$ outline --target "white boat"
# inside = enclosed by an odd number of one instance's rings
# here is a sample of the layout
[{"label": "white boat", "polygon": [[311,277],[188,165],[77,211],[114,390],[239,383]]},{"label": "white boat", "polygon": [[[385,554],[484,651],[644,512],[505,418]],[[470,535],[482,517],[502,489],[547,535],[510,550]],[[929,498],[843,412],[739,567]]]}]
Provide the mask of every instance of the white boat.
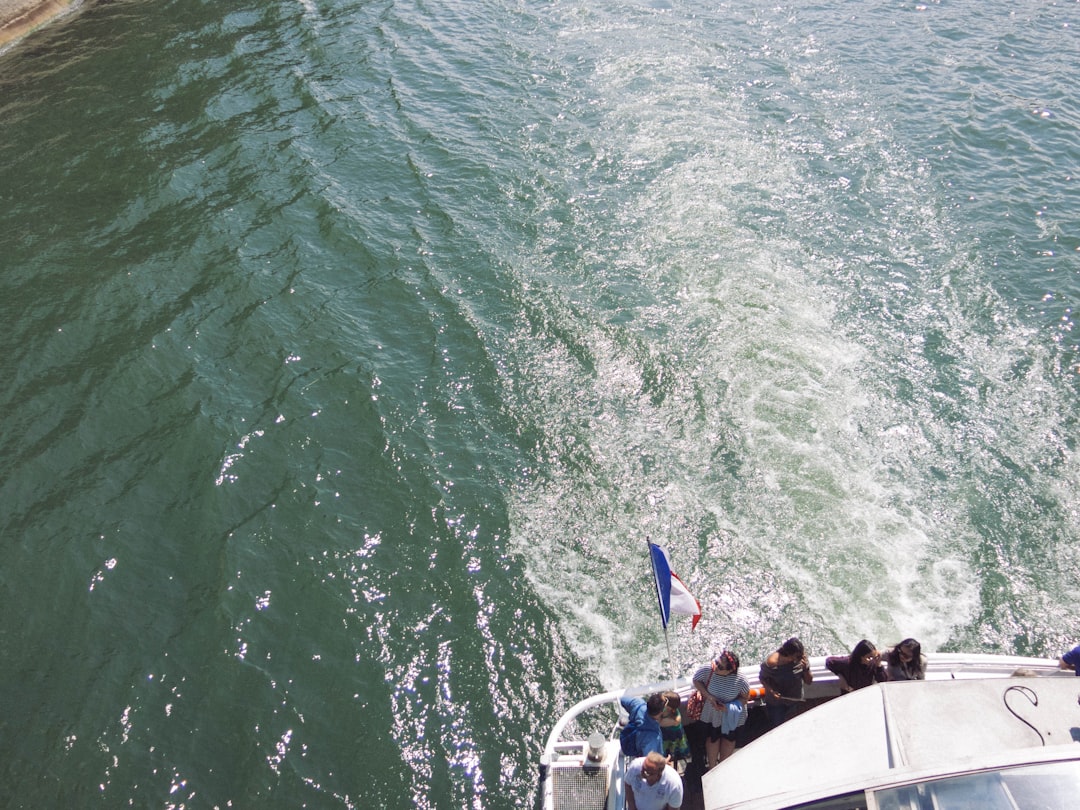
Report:
[{"label": "white boat", "polygon": [[[841,696],[836,677],[824,668],[824,658],[810,659],[815,681],[806,687],[806,710],[769,732],[741,745],[732,756],[702,776],[699,766],[686,771],[683,810],[777,810],[796,807],[804,810],[951,810],[975,808],[982,810],[1067,810],[1080,798],[1080,677],[1059,669],[1057,660],[1010,656],[935,654],[929,657],[925,681],[881,683]],[[540,792],[542,810],[621,810],[625,807],[623,778],[628,761],[621,753],[618,738],[620,697],[673,689],[671,681],[591,696],[570,708],[554,726],[541,757]],[[693,686],[687,678],[673,684],[685,701]],[[754,666],[742,668],[754,690],[758,688]]]}]

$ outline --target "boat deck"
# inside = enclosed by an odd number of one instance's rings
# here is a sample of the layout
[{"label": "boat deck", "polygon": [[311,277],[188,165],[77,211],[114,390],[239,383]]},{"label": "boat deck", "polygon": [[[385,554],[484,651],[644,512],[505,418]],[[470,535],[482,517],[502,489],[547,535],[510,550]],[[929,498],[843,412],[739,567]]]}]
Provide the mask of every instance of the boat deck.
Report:
[{"label": "boat deck", "polygon": [[683,810],[704,810],[704,799],[702,791],[701,779],[704,772],[705,756],[703,729],[700,723],[694,723],[686,727],[687,736],[690,743],[693,760],[687,767],[683,777],[684,787],[684,798],[682,806]]},{"label": "boat deck", "polygon": [[[552,729],[540,761],[539,810],[579,810],[597,797],[604,804],[607,800],[607,786],[603,780],[597,781],[585,760],[590,749],[586,738],[594,736],[606,741],[606,749],[615,751],[620,761],[600,769],[619,780],[624,761],[618,753],[618,724],[609,725],[613,709],[617,716],[619,700],[628,695],[642,695],[673,688],[686,699],[693,687],[687,678],[598,694],[583,699],[566,711]],[[927,669],[927,681],[956,681],[996,679],[1021,675],[1046,677],[1060,674],[1057,660],[983,654],[941,654],[934,655]],[[684,774],[684,799],[682,807],[688,810],[704,810],[705,801],[702,786],[705,759],[704,726],[696,722],[686,727],[692,758]],[[799,706],[801,714],[840,695],[838,680],[824,665],[824,658],[811,658],[813,682],[804,688],[806,702]],[[747,721],[737,741],[737,757],[726,770],[727,775],[739,774],[744,762],[739,752],[749,756],[744,763],[749,765],[761,749],[741,751],[767,732],[767,718],[764,706],[752,704]],[[752,693],[759,684],[751,678]],[[710,778],[710,791],[715,787]]]},{"label": "boat deck", "polygon": [[[701,783],[706,759],[705,749],[704,726],[698,722],[685,726],[692,753],[693,760],[688,766],[683,776],[684,788],[684,798],[681,810],[704,810],[704,800]],[[751,709],[746,723],[737,742],[737,750],[761,736],[768,730],[766,713],[763,707],[759,706]],[[808,703],[802,711],[824,702],[830,698],[822,698]]]}]

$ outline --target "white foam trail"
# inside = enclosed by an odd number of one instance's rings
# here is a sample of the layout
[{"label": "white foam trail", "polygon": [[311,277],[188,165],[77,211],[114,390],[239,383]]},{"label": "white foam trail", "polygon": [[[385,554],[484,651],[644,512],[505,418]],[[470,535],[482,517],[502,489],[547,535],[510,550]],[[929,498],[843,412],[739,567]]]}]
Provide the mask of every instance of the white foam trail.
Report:
[{"label": "white foam trail", "polygon": [[[642,544],[646,534],[670,544],[674,563],[706,606],[708,619],[675,657],[699,660],[720,643],[739,644],[752,658],[797,632],[819,652],[844,650],[864,635],[883,645],[913,635],[932,651],[976,619],[983,604],[974,558],[987,541],[965,491],[992,473],[981,455],[1000,442],[1021,456],[1046,449],[1025,432],[1062,433],[1055,400],[1062,395],[1036,358],[1017,379],[1016,364],[1040,350],[997,294],[943,212],[928,166],[906,155],[879,110],[835,74],[827,86],[804,87],[804,78],[836,68],[811,48],[785,56],[778,40],[773,67],[777,110],[792,107],[786,119],[769,111],[770,89],[731,87],[730,75],[695,27],[679,31],[685,46],[667,51],[623,20],[621,31],[597,22],[604,39],[575,32],[598,51],[588,94],[601,107],[603,126],[590,130],[577,151],[602,155],[615,168],[572,202],[582,265],[569,271],[575,285],[562,286],[543,253],[530,273],[549,282],[529,293],[554,330],[528,342],[529,403],[545,437],[545,485],[515,493],[515,533],[536,588],[572,623],[575,647],[608,682],[657,671],[664,649],[655,632]],[[1043,400],[1031,413],[1025,404],[1033,385]],[[726,81],[722,88],[702,80],[710,72]]]}]

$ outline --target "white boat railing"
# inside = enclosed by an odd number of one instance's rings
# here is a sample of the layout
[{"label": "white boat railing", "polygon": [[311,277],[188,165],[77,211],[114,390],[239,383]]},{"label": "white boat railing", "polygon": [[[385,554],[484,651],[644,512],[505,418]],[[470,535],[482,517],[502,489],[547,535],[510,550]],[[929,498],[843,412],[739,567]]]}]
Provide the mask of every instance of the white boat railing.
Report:
[{"label": "white boat railing", "polygon": [[568,709],[555,724],[550,733],[541,758],[542,764],[549,761],[567,726],[576,719],[590,710],[609,704],[618,705],[621,698],[625,696],[642,696],[661,691],[676,691],[685,698],[692,687],[690,678],[681,678],[673,682],[669,680],[638,687],[611,691],[591,696],[580,701]]},{"label": "white boat railing", "polygon": [[[550,732],[540,758],[539,768],[541,805],[544,810],[554,810],[557,803],[554,799],[551,776],[555,768],[564,775],[589,766],[590,752],[602,735],[605,760],[609,765],[608,777],[611,790],[607,803],[608,810],[617,810],[622,807],[621,781],[625,760],[619,749],[618,733],[626,715],[618,703],[623,696],[642,696],[661,691],[677,691],[685,702],[694,688],[691,678],[683,677],[594,695],[580,700],[563,713]],[[928,656],[926,680],[954,680],[1009,677],[1015,674],[1031,674],[1044,677],[1056,675],[1074,677],[1073,673],[1059,670],[1057,659],[977,654],[934,653]],[[803,689],[807,704],[815,704],[838,696],[840,692],[838,678],[825,668],[825,656],[809,658],[813,681]],[[579,728],[570,729],[571,725],[589,713],[606,706],[611,707],[610,728],[603,734],[591,735]],[[762,691],[756,666],[743,669],[751,689],[753,705],[758,705]],[[597,723],[593,718],[589,724],[596,729]]]},{"label": "white boat railing", "polygon": [[[1043,676],[1059,673],[1057,659],[978,654],[936,653],[928,657],[926,676],[928,680],[1003,677],[1008,677],[1018,670],[1029,670]],[[691,678],[683,677],[599,694],[586,698],[573,705],[559,718],[549,735],[541,757],[541,765],[549,763],[567,727],[575,720],[590,710],[609,704],[618,705],[620,698],[627,696],[641,696],[660,691],[675,690],[685,699],[693,688]],[[827,697],[838,694],[837,677],[825,668],[825,656],[809,658],[814,682],[806,689],[808,698]],[[761,688],[755,667],[753,672],[745,672],[753,693]]]}]

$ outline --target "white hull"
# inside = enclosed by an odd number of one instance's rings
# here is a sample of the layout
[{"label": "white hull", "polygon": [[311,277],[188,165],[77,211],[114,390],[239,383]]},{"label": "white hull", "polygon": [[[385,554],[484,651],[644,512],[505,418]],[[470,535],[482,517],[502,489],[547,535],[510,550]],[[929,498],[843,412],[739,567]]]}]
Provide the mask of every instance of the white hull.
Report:
[{"label": "white hull", "polygon": [[[671,680],[592,696],[571,707],[553,727],[541,758],[541,802],[543,810],[622,810],[624,804],[622,779],[626,763],[618,747],[618,722],[619,699],[626,695],[642,695],[673,688]],[[764,765],[770,759],[756,753],[768,746],[783,748],[783,740],[801,724],[821,755],[805,760],[807,740],[796,743],[804,747],[790,757],[809,763],[814,773],[829,772],[830,765],[822,744],[828,732],[817,722],[818,712],[837,707],[874,690],[861,690],[842,701],[830,701],[840,695],[836,677],[824,668],[824,658],[813,658],[810,662],[815,680],[804,690],[808,704],[828,703],[788,722],[760,740],[738,750],[735,755],[702,778],[702,793],[686,809],[700,801],[705,810],[718,810],[731,807],[786,807],[783,787]],[[1056,660],[974,654],[935,654],[928,658],[927,683],[946,681],[974,682],[1010,678],[1018,669],[1057,679],[1073,679],[1075,675],[1058,671]],[[674,689],[686,699],[693,687],[688,677],[675,681]],[[593,743],[602,742],[598,760],[590,762],[588,732],[594,733]],[[753,690],[759,688],[755,666],[743,668]],[[976,694],[977,688],[967,689],[958,684],[953,693],[960,696]],[[835,723],[847,727],[856,721],[841,713]],[[756,798],[764,792],[774,798],[755,804]],[[807,776],[799,771],[798,784],[807,785]],[[838,736],[851,736],[850,728],[841,728]],[[767,778],[773,785],[767,789],[757,785]],[[1013,679],[1029,684],[1041,683],[1036,679]],[[916,682],[891,685],[895,687],[919,686]],[[735,780],[742,786],[738,792],[731,788]],[[1080,688],[1080,681],[1061,681]],[[875,716],[882,711],[870,709],[868,714]],[[904,692],[908,698],[916,693]],[[1074,746],[1080,756],[1080,745]]]}]

